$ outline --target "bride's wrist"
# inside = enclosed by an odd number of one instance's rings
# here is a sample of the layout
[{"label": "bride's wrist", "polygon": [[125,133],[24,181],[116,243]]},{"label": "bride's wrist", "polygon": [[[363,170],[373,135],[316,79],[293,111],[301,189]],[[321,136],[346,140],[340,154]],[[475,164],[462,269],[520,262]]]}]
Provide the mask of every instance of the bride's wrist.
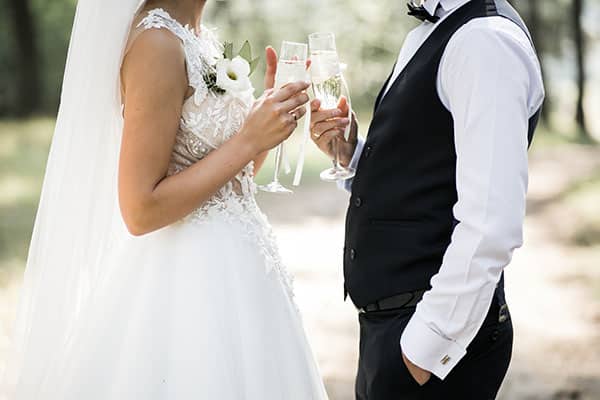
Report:
[{"label": "bride's wrist", "polygon": [[233,138],[236,142],[236,146],[241,156],[249,160],[253,160],[262,152],[257,146],[254,140],[252,140],[242,127],[238,134]]}]

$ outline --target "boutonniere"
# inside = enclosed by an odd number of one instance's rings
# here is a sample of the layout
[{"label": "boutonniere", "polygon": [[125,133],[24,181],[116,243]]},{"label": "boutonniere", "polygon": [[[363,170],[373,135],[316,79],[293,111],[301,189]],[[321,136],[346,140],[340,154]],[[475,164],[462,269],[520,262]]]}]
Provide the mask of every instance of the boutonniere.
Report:
[{"label": "boutonniere", "polygon": [[245,42],[236,56],[233,55],[233,44],[227,41],[224,45],[223,57],[218,59],[213,70],[204,76],[205,81],[207,88],[217,94],[229,93],[235,96],[241,94],[246,93],[253,89],[249,78],[258,65],[260,58],[253,58],[251,47],[248,41]]}]

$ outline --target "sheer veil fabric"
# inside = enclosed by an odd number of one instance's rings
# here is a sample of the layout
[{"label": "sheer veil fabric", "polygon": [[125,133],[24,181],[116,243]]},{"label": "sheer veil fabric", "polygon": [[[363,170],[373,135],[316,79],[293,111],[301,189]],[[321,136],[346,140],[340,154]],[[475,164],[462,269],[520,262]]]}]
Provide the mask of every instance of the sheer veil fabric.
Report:
[{"label": "sheer veil fabric", "polygon": [[60,107],[46,169],[42,191],[30,246],[12,344],[2,376],[1,399],[36,399],[57,357],[68,343],[70,329],[80,316],[81,307],[102,278],[104,258],[127,232],[120,216],[117,201],[117,169],[122,123],[119,86],[119,73],[124,49],[133,17],[144,1],[136,0],[79,0],[73,28],[64,78]]}]

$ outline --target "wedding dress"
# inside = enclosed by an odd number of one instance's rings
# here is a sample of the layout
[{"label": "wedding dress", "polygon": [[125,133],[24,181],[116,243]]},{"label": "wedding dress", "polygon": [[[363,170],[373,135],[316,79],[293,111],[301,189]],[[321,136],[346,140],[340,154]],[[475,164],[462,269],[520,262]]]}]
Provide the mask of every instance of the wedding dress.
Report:
[{"label": "wedding dress", "polygon": [[[106,269],[81,311],[65,348],[51,363],[52,368],[30,393],[22,377],[18,400],[244,400],[291,400],[326,399],[323,383],[303,330],[301,318],[293,300],[290,278],[284,270],[270,225],[254,199],[255,190],[252,162],[208,201],[185,218],[155,232],[139,237],[128,236],[114,246],[103,265]],[[213,32],[203,27],[198,34],[191,28],[183,26],[160,8],[148,13],[139,25],[140,29],[167,29],[180,39],[185,53],[189,83],[196,93],[185,101],[168,171],[168,175],[177,174],[216,149],[238,131],[252,103],[252,96],[241,98],[209,91],[202,77],[203,60],[223,51]]]}]

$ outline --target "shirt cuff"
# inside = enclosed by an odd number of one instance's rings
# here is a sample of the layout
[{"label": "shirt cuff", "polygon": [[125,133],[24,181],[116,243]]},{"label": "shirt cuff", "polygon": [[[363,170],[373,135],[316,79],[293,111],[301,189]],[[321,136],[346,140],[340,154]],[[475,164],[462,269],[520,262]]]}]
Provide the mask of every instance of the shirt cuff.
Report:
[{"label": "shirt cuff", "polygon": [[[365,139],[358,137],[356,147],[349,165],[350,168],[356,169],[364,147],[365,143]],[[345,180],[341,180],[337,181],[338,188],[350,192],[352,184],[353,179],[347,179]]]},{"label": "shirt cuff", "polygon": [[462,358],[466,354],[466,350],[454,341],[444,337],[434,331],[415,313],[407,325],[401,337],[400,345],[403,352],[410,361],[421,368],[430,372],[443,380]]}]

